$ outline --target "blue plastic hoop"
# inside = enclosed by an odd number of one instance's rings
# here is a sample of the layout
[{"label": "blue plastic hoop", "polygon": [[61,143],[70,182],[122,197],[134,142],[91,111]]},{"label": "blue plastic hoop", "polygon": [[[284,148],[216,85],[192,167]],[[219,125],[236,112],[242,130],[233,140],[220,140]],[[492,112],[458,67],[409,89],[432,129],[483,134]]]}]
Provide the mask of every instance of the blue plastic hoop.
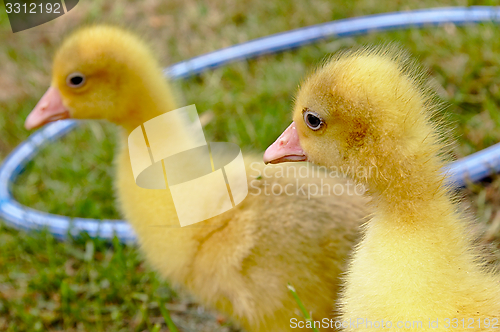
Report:
[{"label": "blue plastic hoop", "polygon": [[[248,59],[267,54],[275,53],[298,47],[328,38],[353,36],[375,31],[381,31],[417,27],[435,26],[447,23],[461,25],[473,23],[500,22],[500,7],[474,6],[429,9],[373,15],[339,20],[276,34],[216,51],[175,64],[165,69],[164,74],[172,79],[184,78],[239,60]],[[56,238],[64,239],[70,234],[74,236],[86,231],[91,237],[111,239],[116,235],[122,242],[132,242],[136,240],[136,236],[130,225],[125,220],[104,220],[81,218],[74,218],[42,212],[22,205],[13,198],[11,190],[13,184],[27,163],[33,159],[42,147],[62,137],[78,126],[75,120],[63,120],[46,126],[33,134],[12,151],[0,167],[0,217],[15,228],[27,230],[47,228]],[[455,162],[443,169],[450,174],[450,182],[457,187],[465,186],[466,181],[474,182],[500,171],[500,143]]]}]

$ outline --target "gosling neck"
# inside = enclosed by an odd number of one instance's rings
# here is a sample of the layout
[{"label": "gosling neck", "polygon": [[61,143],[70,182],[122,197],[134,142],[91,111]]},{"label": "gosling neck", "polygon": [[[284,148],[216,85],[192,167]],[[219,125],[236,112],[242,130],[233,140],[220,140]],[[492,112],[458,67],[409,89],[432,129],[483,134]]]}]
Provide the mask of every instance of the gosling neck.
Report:
[{"label": "gosling neck", "polygon": [[356,180],[367,185],[369,194],[383,214],[389,213],[393,219],[399,220],[404,219],[419,219],[429,211],[440,207],[449,206],[450,197],[445,184],[446,177],[441,170],[444,163],[439,155],[442,144],[429,137],[429,143],[421,140],[419,144],[408,144],[414,148],[396,149],[387,149],[383,152],[381,151],[374,156],[373,153],[367,157],[371,161],[362,163],[366,165],[377,165],[375,172],[370,172],[371,176]]},{"label": "gosling neck", "polygon": [[154,76],[137,78],[134,82],[130,84],[129,91],[124,92],[126,102],[123,103],[124,110],[119,117],[111,120],[124,128],[127,134],[130,134],[133,130],[147,121],[153,118],[177,108],[173,94],[169,85],[166,80],[162,75],[155,73]]}]

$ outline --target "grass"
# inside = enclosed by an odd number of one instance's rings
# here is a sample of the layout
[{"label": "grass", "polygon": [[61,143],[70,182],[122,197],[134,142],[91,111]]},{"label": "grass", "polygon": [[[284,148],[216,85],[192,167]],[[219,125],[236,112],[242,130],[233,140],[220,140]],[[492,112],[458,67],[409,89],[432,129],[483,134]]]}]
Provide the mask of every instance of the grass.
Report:
[{"label": "grass", "polygon": [[313,332],[319,332],[315,326],[314,325],[314,321],[304,305],[302,301],[298,295],[295,289],[292,285],[288,284],[288,288],[294,299],[295,300],[306,323],[306,324],[309,323]]},{"label": "grass", "polygon": [[[209,140],[234,142],[246,149],[263,151],[289,123],[293,96],[301,79],[329,54],[358,45],[396,42],[411,52],[427,70],[439,95],[448,105],[442,112],[449,121],[458,140],[452,151],[455,158],[462,157],[500,141],[500,39],[500,27],[489,24],[460,27],[449,25],[442,27],[378,33],[354,38],[334,39],[281,54],[233,64],[175,84],[180,105],[195,104],[199,112],[214,115],[205,129]],[[138,248],[114,242],[110,244],[86,237],[59,243],[48,233],[28,233],[12,230],[0,221],[0,331],[171,331],[164,319],[166,308],[180,331],[236,331],[224,318],[205,310],[187,295],[158,278],[153,269],[145,264]],[[225,1],[207,3],[195,0],[176,0],[165,2],[149,0],[139,2],[124,0],[112,1],[83,1],[69,14],[38,28],[15,34],[10,32],[5,12],[0,10],[0,161],[30,134],[22,128],[24,120],[50,83],[50,66],[52,54],[67,30],[92,22],[108,22],[127,26],[149,40],[165,66],[190,57],[252,39],[295,28],[352,16],[438,6],[432,1],[409,2],[390,1],[383,4],[370,0],[355,1],[325,0],[298,1],[270,1],[258,0],[248,3]],[[26,169],[14,187],[14,194],[20,202],[40,210],[71,216],[95,218],[120,218],[114,204],[112,159],[115,146],[114,127],[106,123],[87,122],[61,140],[44,149]],[[476,214],[480,224],[487,228],[484,242],[497,241],[500,234],[500,179],[494,177],[480,184],[471,185],[463,191],[465,201]],[[438,5],[495,5],[495,1],[442,1]]]}]

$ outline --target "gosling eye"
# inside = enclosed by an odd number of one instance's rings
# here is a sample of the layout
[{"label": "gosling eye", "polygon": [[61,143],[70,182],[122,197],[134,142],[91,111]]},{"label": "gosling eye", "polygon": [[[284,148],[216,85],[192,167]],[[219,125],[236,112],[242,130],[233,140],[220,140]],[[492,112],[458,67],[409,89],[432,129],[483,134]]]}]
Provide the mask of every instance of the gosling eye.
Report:
[{"label": "gosling eye", "polygon": [[307,126],[311,129],[315,131],[320,129],[324,122],[318,114],[314,112],[304,109],[303,114],[304,121]]},{"label": "gosling eye", "polygon": [[72,88],[76,88],[80,87],[84,85],[86,81],[85,75],[79,72],[75,72],[67,76],[66,82],[68,86]]}]

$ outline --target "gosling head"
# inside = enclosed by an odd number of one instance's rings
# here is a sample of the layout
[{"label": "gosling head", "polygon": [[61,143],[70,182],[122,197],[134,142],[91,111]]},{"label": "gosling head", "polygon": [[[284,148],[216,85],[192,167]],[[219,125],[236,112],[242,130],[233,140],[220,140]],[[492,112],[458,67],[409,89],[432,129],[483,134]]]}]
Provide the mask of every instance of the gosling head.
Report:
[{"label": "gosling head", "polygon": [[147,47],[141,40],[132,34],[119,28],[108,26],[91,26],[77,31],[68,37],[58,49],[53,61],[52,78],[51,86],[28,117],[25,123],[27,129],[37,128],[49,122],[67,118],[84,119],[103,119],[123,125],[132,118],[140,118],[139,109],[146,109],[152,105],[144,105],[147,100],[146,96],[154,93],[155,89],[151,81],[162,85],[163,79],[160,68]]},{"label": "gosling head", "polygon": [[302,85],[297,95],[293,113],[293,122],[278,139],[265,153],[263,160],[267,163],[307,160],[323,166],[352,167],[371,167],[393,162],[390,158],[396,154],[404,154],[412,153],[412,148],[420,143],[429,132],[426,113],[422,111],[431,99],[426,89],[419,84],[420,75],[416,74],[415,67],[408,59],[406,54],[395,48],[384,49],[380,48],[345,53],[328,62],[308,78]]}]

